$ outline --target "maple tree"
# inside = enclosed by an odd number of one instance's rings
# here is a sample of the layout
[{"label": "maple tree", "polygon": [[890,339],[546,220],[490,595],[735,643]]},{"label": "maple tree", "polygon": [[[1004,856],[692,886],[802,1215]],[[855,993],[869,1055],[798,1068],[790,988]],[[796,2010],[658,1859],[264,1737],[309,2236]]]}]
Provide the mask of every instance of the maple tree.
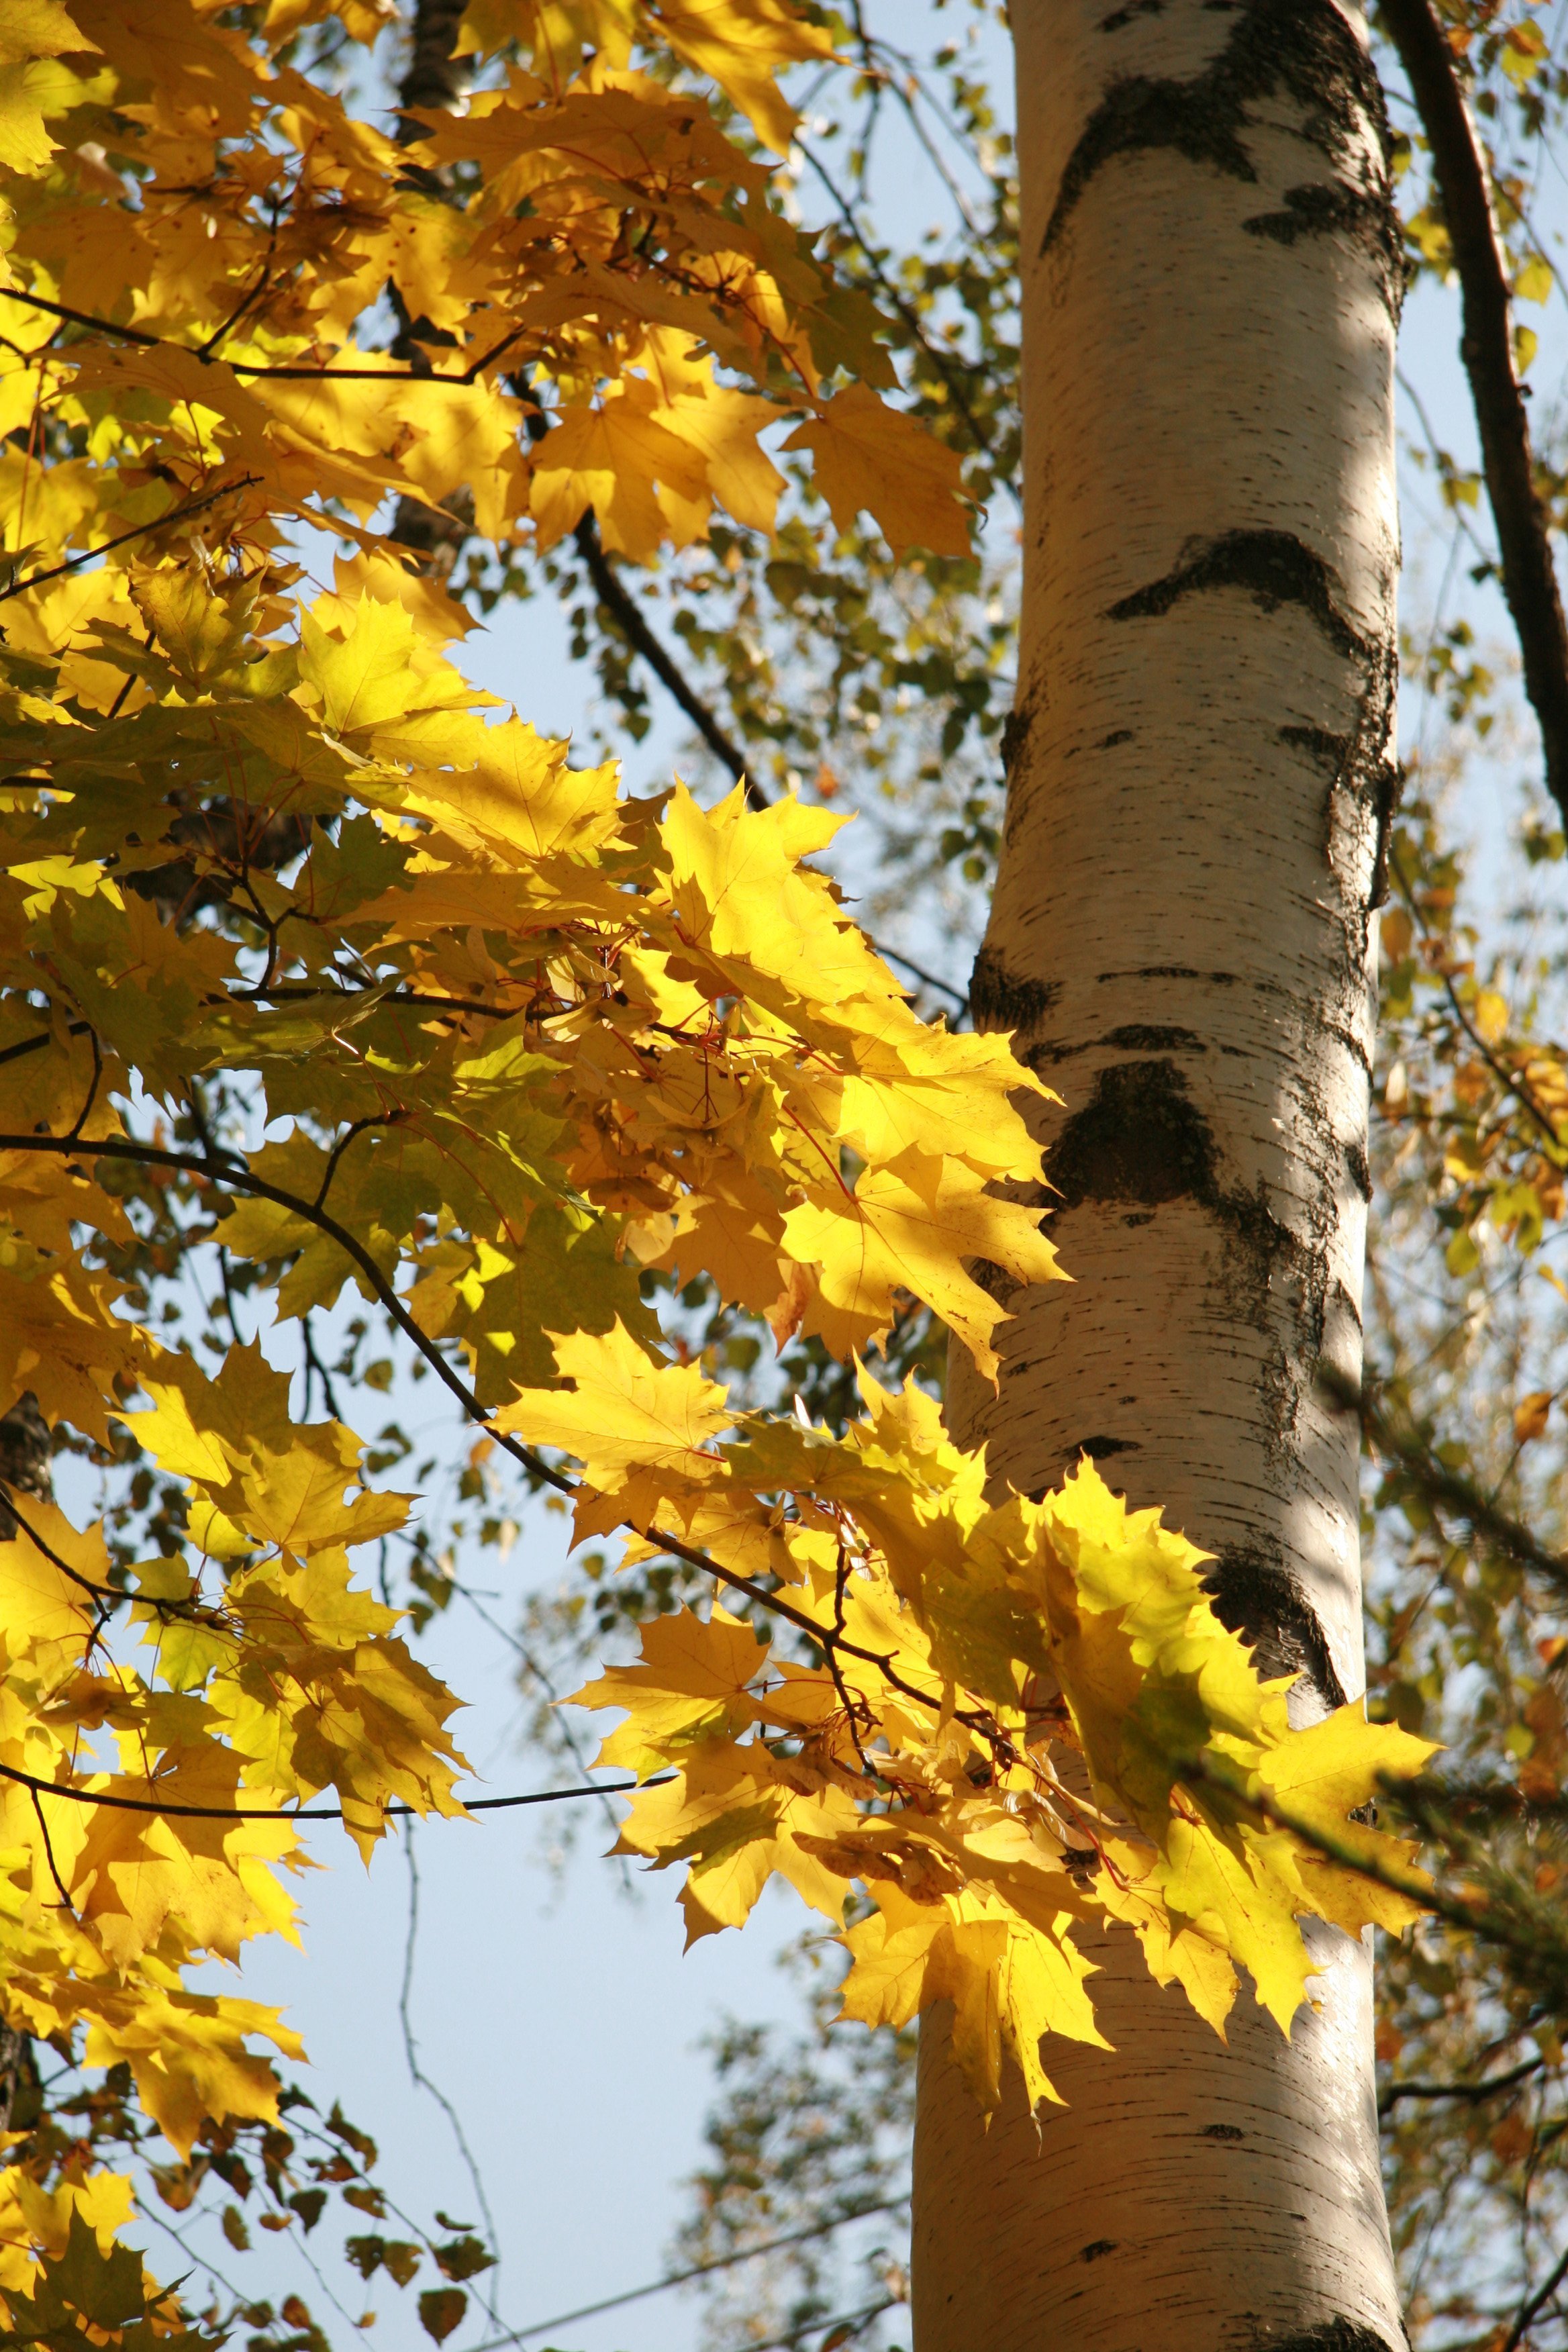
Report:
[{"label": "maple tree", "polygon": [[[1047,2099],[1041,2034],[1098,2038],[1075,1923],[1109,1916],[1221,2029],[1244,1966],[1282,2030],[1306,1996],[1301,1916],[1400,1927],[1424,1899],[1408,1843],[1351,1817],[1430,1745],[1352,1703],[1306,1729],[1210,1604],[1194,1545],[1115,1498],[1088,1460],[1042,1498],[995,1491],[921,1388],[862,1379],[864,1415],[841,1431],[737,1403],[697,1362],[669,1360],[651,1298],[687,1284],[845,1364],[923,1309],[991,1381],[1004,1310],[973,1263],[1028,1286],[1063,1272],[1019,1190],[1041,1176],[1026,1108],[1047,1091],[998,1035],[924,1021],[812,864],[838,821],[799,800],[702,808],[680,782],[641,801],[468,684],[451,655],[465,613],[384,528],[393,502],[443,520],[466,491],[478,540],[541,555],[583,530],[633,563],[701,542],[720,516],[765,534],[783,484],[760,436],[781,423],[839,527],[868,511],[894,553],[960,560],[970,537],[957,456],[898,409],[878,310],[788,220],[741,121],[777,152],[795,127],[775,75],[833,50],[830,28],[773,0],[704,6],[476,1],[461,25],[473,85],[462,112],[406,113],[393,138],[296,60],[314,32],[374,40],[382,16],[363,1],[144,13],[123,0],[14,0],[0,13],[7,238],[0,349],[5,526],[0,1331],[5,1391],[159,1496],[155,1557],[17,1485],[5,1492],[5,2021],[128,2081],[180,2165],[247,2124],[278,2129],[276,2052],[300,2054],[276,2014],[185,1979],[261,1934],[295,1934],[296,1811],[327,1790],[366,1853],[397,1811],[460,1811],[453,1705],[351,1559],[408,1517],[337,1413],[308,1421],[253,1337],[211,1370],[153,1324],[147,1300],[198,1223],[284,1325],[357,1288],[503,1455],[574,1500],[579,1538],[627,1531],[626,1559],[673,1559],[711,1591],[646,1628],[643,1656],[583,1695],[629,1712],[604,1757],[649,1778],[624,1827],[628,1850],[683,1864],[691,1931],[740,1923],[773,1872],[846,1931],[847,2014],[892,2024],[950,2000],[973,2091],[994,2105],[1005,2051]],[[24,2341],[197,2340],[202,2326],[119,2244],[131,2184],[60,2132],[4,2176],[0,2294]],[[460,2287],[426,2289],[420,2315],[438,2341],[463,2313]],[[335,551],[331,587],[310,588],[300,558],[311,532]],[[770,1649],[721,1592],[782,1629]]]}]

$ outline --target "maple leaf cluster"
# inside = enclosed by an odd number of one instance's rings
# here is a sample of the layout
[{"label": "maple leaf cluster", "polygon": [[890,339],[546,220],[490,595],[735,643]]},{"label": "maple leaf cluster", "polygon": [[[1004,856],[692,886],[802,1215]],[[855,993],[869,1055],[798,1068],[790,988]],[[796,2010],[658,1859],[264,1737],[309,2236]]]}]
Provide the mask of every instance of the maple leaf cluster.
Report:
[{"label": "maple leaf cluster", "polygon": [[[1395,1924],[1412,1912],[1400,1851],[1344,1817],[1426,1748],[1350,1711],[1301,1733],[1207,1609],[1191,1546],[1121,1507],[1087,1467],[1045,1502],[996,1501],[921,1392],[866,1391],[869,1418],[839,1442],[767,1415],[741,1424],[700,1367],[669,1364],[640,1276],[660,1270],[850,1360],[918,1300],[994,1376],[1000,1308],[975,1270],[1033,1285],[1058,1276],[1026,1108],[1043,1090],[1000,1039],[926,1025],[810,861],[837,822],[803,805],[700,807],[683,785],[638,800],[469,685],[447,653],[467,616],[377,526],[393,499],[442,512],[469,490],[479,533],[548,547],[592,508],[606,544],[636,558],[702,534],[716,506],[766,530],[780,481],[757,436],[790,418],[837,518],[869,508],[895,547],[967,544],[956,463],[878,396],[891,376],[868,306],[847,296],[770,201],[770,174],[688,80],[705,75],[777,146],[793,121],[773,77],[826,40],[777,1],[475,1],[463,29],[482,77],[467,109],[391,139],[289,61],[307,20],[374,37],[379,11],[276,0],[247,30],[208,5],[17,0],[0,30],[6,245],[0,294],[0,1380],[55,1429],[139,1451],[184,1496],[169,1549],[128,1569],[51,1501],[1,1495],[0,1998],[7,2024],[132,2077],[145,2110],[183,2159],[207,2126],[276,2116],[279,2083],[258,2041],[300,2054],[273,2011],[187,1985],[190,1969],[294,1926],[295,1806],[328,1790],[367,1854],[396,1807],[459,1814],[452,1699],[356,1576],[351,1555],[407,1519],[338,1419],[302,1423],[261,1348],[235,1346],[215,1377],[143,1323],[123,1276],[140,1184],[190,1186],[285,1325],[356,1287],[506,1452],[557,1486],[574,1455],[579,1534],[629,1528],[629,1557],[671,1550],[789,1623],[818,1664],[778,1663],[722,1608],[664,1620],[593,1696],[630,1708],[605,1759],[679,1776],[632,1806],[627,1847],[687,1862],[693,1931],[740,1921],[774,1869],[836,1920],[856,1885],[877,1908],[850,1930],[849,2013],[895,2021],[952,1998],[975,2087],[994,2103],[1004,2044],[1042,2096],[1041,2033],[1095,2034],[1074,1923],[1120,1919],[1219,2026],[1242,1963],[1284,2026],[1306,1982],[1298,1915]],[[17,2165],[0,2177],[0,2289],[22,2332],[99,2343],[177,2324],[114,2242],[129,2186],[84,2166],[49,2188]],[[216,1140],[199,1108],[206,1083],[238,1090],[257,1148]],[[308,531],[335,547],[330,587],[294,559]]]},{"label": "maple leaf cluster", "polygon": [[866,1415],[840,1438],[783,1417],[736,1416],[697,1367],[636,1371],[635,1410],[605,1442],[612,1360],[632,1372],[629,1340],[559,1342],[573,1394],[527,1393],[502,1417],[584,1457],[592,1494],[578,1504],[580,1533],[620,1517],[679,1529],[745,1590],[772,1579],[775,1611],[813,1635],[822,1665],[775,1659],[744,1619],[685,1612],[643,1628],[641,1664],[610,1671],[577,1693],[578,1703],[628,1711],[598,1760],[668,1780],[634,1799],[621,1849],[688,1867],[683,1896],[689,1940],[743,1922],[774,1873],[839,1927],[857,1884],[876,1909],[843,1937],[854,1961],[843,1988],[843,2015],[900,2025],[940,1999],[954,2003],[953,2049],[987,2111],[999,2104],[1004,2051],[1021,2070],[1031,2103],[1056,2095],[1040,2057],[1041,2032],[1100,2042],[1075,1925],[1120,1921],[1135,1930],[1155,1980],[1180,1983],[1195,2009],[1222,2033],[1245,1966],[1260,2001],[1287,2032],[1313,1967],[1296,1922],[1310,1914],[1346,1929],[1404,1927],[1419,1909],[1408,1844],[1350,1819],[1385,1775],[1406,1776],[1433,1751],[1394,1726],[1369,1727],[1357,1702],[1301,1730],[1288,1725],[1286,1680],[1260,1683],[1244,1643],[1213,1615],[1194,1546],[1112,1495],[1088,1459],[1044,1500],[989,1497],[984,1455],[952,1444],[935,1403],[911,1381],[893,1394],[861,1372]]}]

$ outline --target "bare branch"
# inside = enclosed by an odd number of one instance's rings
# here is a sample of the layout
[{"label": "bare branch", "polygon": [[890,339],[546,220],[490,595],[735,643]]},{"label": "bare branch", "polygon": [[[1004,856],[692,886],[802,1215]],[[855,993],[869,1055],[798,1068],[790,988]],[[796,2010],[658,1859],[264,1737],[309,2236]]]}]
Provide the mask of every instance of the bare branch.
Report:
[{"label": "bare branch", "polygon": [[[29,1790],[37,1808],[40,1797],[47,1796],[98,1808],[123,1811],[163,1818],[189,1818],[233,1822],[237,1820],[325,1821],[344,1819],[343,1808],[300,1808],[205,1807],[174,1802],[160,1803],[46,1780],[0,1761],[0,1776]],[[639,1782],[633,1780],[463,1801],[467,1812],[502,1810],[621,1793],[666,1784],[679,1776],[672,1772]],[[388,1802],[380,1809],[385,1816],[421,1817],[419,1809],[401,1802]]]},{"label": "bare branch", "polygon": [[1450,49],[1432,0],[1382,0],[1381,17],[1401,59],[1430,146],[1435,179],[1460,283],[1463,323],[1460,349],[1470,386],[1481,446],[1484,472],[1500,551],[1503,589],[1520,643],[1526,689],[1541,728],[1548,788],[1568,821],[1568,632],[1550,543],[1546,511],[1535,488],[1531,443],[1524,396],[1514,365],[1508,278],[1489,193],[1486,163]]},{"label": "bare branch", "polygon": [[576,526],[573,538],[600,602],[630,647],[648,664],[735,782],[742,784],[748,803],[757,809],[770,805],[770,798],[750,773],[745,756],[725,733],[714,715],[693,688],[648,624],[636,600],[624,584],[600,539],[594,512],[589,508]]},{"label": "bare branch", "polygon": [[1416,2081],[1390,2084],[1380,2095],[1378,2103],[1379,2116],[1387,2115],[1399,2101],[1413,2100],[1423,2102],[1446,2101],[1478,2104],[1520,2086],[1543,2071],[1546,2062],[1538,2056],[1494,2078],[1479,2082],[1442,2084]]}]

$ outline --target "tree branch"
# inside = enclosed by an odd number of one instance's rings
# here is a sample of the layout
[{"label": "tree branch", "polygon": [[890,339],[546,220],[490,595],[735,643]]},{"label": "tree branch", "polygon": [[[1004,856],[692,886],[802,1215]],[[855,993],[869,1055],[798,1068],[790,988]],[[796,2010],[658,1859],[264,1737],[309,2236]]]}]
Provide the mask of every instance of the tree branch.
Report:
[{"label": "tree branch", "polygon": [[206,509],[228,497],[258,484],[259,477],[247,475],[203,497],[185,502],[144,524],[131,529],[0,590],[0,604],[36,587],[72,572],[106,553]]},{"label": "tree branch", "polygon": [[1568,2275],[1568,2251],[1565,2251],[1540,2289],[1522,2305],[1502,2346],[1501,2352],[1515,2352],[1532,2324],[1552,2301]]},{"label": "tree branch", "polygon": [[[35,1152],[74,1159],[111,1158],[136,1164],[164,1167],[269,1200],[331,1237],[353,1261],[370,1291],[455,1397],[466,1415],[532,1475],[565,1496],[576,1497],[581,1484],[493,1423],[491,1414],[412,1317],[375,1260],[355,1236],[317,1204],[257,1177],[237,1159],[201,1159],[124,1137],[73,1141],[51,1135],[0,1134],[0,1151]],[[786,1599],[731,1570],[668,1530],[624,1519],[633,1533],[795,1626],[823,1652],[832,1650],[876,1667],[889,1685],[920,1705],[941,1712],[941,1697],[910,1685],[899,1675],[889,1654],[877,1653],[826,1628]],[[958,1709],[956,1718],[991,1736],[994,1718]]]},{"label": "tree branch", "polygon": [[[510,2343],[560,2328],[762,2256],[821,2237],[864,2217],[900,2210],[910,2203],[908,2195],[855,2206],[829,2218],[796,2231],[668,2273],[667,2277],[636,2289],[625,2291],[594,2304],[516,2330],[504,2340]],[[834,2322],[813,2323],[828,2328]]]},{"label": "tree branch", "polygon": [[1430,147],[1434,174],[1461,289],[1463,321],[1460,352],[1468,377],[1480,439],[1485,477],[1500,551],[1504,593],[1520,643],[1526,690],[1541,728],[1547,785],[1568,823],[1568,629],[1550,543],[1546,510],[1535,488],[1531,444],[1525,399],[1514,366],[1507,272],[1489,193],[1486,163],[1450,49],[1432,0],[1381,0],[1381,18],[1405,69]]},{"label": "tree branch", "polygon": [[[142,348],[182,351],[204,365],[224,365],[237,377],[313,383],[327,381],[363,382],[385,386],[407,380],[468,387],[529,331],[525,325],[514,328],[458,373],[411,367],[398,370],[251,362],[226,359],[204,347],[198,348],[51,301],[32,291],[0,285],[0,297]],[[56,352],[57,359],[70,360],[70,347]]]},{"label": "tree branch", "polygon": [[1516,1563],[1539,1574],[1561,1592],[1568,1592],[1568,1558],[1547,1548],[1522,1521],[1498,1507],[1471,1482],[1444,1465],[1419,1438],[1397,1427],[1367,1390],[1355,1385],[1326,1365],[1320,1365],[1317,1383],[1333,1404],[1356,1412],[1373,1446],[1408,1471],[1427,1499],[1447,1507],[1467,1521],[1472,1533],[1487,1540]]},{"label": "tree branch", "polygon": [[395,136],[402,145],[424,137],[424,125],[408,121],[410,111],[454,112],[468,87],[470,60],[454,56],[465,0],[417,0],[410,29],[406,65],[398,88],[399,122]]},{"label": "tree branch", "polygon": [[[742,784],[748,803],[758,810],[773,803],[751,773],[744,755],[725,732],[654,631],[635,598],[626,587],[599,537],[595,514],[590,508],[577,524],[573,537],[601,603],[631,648],[647,661],[734,781]],[[960,1019],[968,1009],[968,998],[963,991],[931,974],[903,953],[866,934],[876,952],[912,974],[917,980],[952,1000]]]},{"label": "tree branch", "polygon": [[745,756],[725,733],[714,715],[692,688],[647,620],[636,600],[626,588],[600,539],[595,514],[590,507],[574,528],[574,539],[597,597],[631,648],[648,664],[735,782],[742,783],[749,804],[759,809],[771,805],[770,798],[751,775]]},{"label": "tree branch", "polygon": [[1474,2083],[1436,2084],[1416,2081],[1389,2084],[1378,2098],[1379,2116],[1386,2115],[1400,2100],[1436,2101],[1452,2100],[1474,2105],[1514,2088],[1542,2073],[1546,2062],[1538,2056],[1497,2077]]},{"label": "tree branch", "polygon": [[[175,1802],[159,1803],[47,1780],[0,1761],[0,1776],[30,1790],[35,1801],[45,1795],[90,1806],[167,1818],[187,1818],[233,1822],[237,1820],[326,1821],[344,1819],[343,1808],[268,1808],[195,1806]],[[505,1797],[461,1801],[468,1812],[508,1809],[632,1791],[669,1783],[678,1776],[673,1771],[642,1781],[633,1780],[522,1793]],[[380,1809],[386,1816],[420,1817],[419,1809],[401,1802],[388,1802]]]}]

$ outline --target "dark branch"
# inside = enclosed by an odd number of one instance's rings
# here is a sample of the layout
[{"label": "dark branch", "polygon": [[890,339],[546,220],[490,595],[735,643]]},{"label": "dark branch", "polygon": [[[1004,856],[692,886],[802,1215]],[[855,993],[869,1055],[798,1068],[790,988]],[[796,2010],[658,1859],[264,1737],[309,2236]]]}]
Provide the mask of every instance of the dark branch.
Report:
[{"label": "dark branch", "polygon": [[574,533],[574,541],[599,601],[629,646],[648,664],[735,782],[742,784],[748,803],[758,809],[770,805],[769,797],[750,774],[745,756],[731,740],[669,655],[620,578],[600,539],[592,509],[584,514]]},{"label": "dark branch", "polygon": [[184,503],[149,522],[126,530],[100,544],[81,551],[55,565],[0,589],[0,604],[36,587],[70,573],[114,550],[205,510],[244,489],[257,486],[259,478],[248,474],[201,498]]},{"label": "dark branch", "polygon": [[1541,728],[1548,788],[1568,821],[1568,630],[1550,544],[1546,509],[1535,488],[1531,444],[1525,402],[1514,364],[1506,268],[1489,194],[1486,163],[1441,22],[1430,0],[1382,0],[1381,17],[1401,60],[1430,146],[1434,175],[1460,283],[1463,323],[1460,350],[1469,382],[1481,446],[1484,473],[1500,550],[1503,588],[1520,643],[1525,687]]},{"label": "dark branch", "polygon": [[[468,387],[529,331],[525,326],[515,327],[458,373],[447,373],[427,368],[382,369],[250,362],[221,358],[220,354],[129,327],[94,314],[80,311],[16,288],[0,287],[0,295],[65,320],[144,348],[182,350],[205,365],[223,364],[237,377],[314,383],[333,380],[389,384],[409,380]],[[57,357],[69,359],[69,348],[56,352]]]},{"label": "dark branch", "polygon": [[1380,2116],[1388,2114],[1398,2102],[1408,2099],[1419,2101],[1456,2101],[1476,2105],[1514,2088],[1538,2075],[1544,2069],[1545,2060],[1536,2057],[1499,2076],[1482,2082],[1442,2084],[1415,2081],[1389,2084],[1379,2096],[1378,2108]]},{"label": "dark branch", "polygon": [[834,2216],[795,2231],[673,2272],[664,2278],[518,2330],[518,2338],[550,2332],[660,2293],[673,2287],[788,2247],[811,2241],[868,2216],[903,2210],[910,2200],[907,2196],[855,2205]]},{"label": "dark branch", "polygon": [[[771,805],[770,799],[749,771],[744,755],[730,739],[651,627],[635,598],[626,588],[600,540],[594,513],[589,509],[576,525],[574,539],[602,605],[632,649],[647,661],[734,781],[742,784],[749,805],[760,809]],[[963,991],[931,974],[900,951],[889,948],[866,934],[875,950],[955,1003],[960,1016],[967,1010],[967,999]]]},{"label": "dark branch", "polygon": [[1568,2275],[1568,2251],[1565,2251],[1542,2284],[1521,2307],[1501,2347],[1501,2352],[1515,2352],[1535,2320],[1553,2299]]},{"label": "dark branch", "polygon": [[[401,110],[447,112],[455,110],[468,85],[469,59],[454,56],[465,0],[417,0],[411,26],[406,65],[398,88],[398,103]],[[424,136],[424,126],[401,115],[396,133],[399,143],[406,144]]]},{"label": "dark branch", "polygon": [[1348,1381],[1326,1365],[1320,1365],[1318,1378],[1322,1391],[1339,1407],[1355,1412],[1373,1447],[1407,1470],[1426,1499],[1447,1507],[1467,1522],[1473,1535],[1483,1538],[1521,1566],[1534,1570],[1561,1591],[1568,1591],[1568,1558],[1547,1548],[1522,1521],[1498,1507],[1471,1482],[1451,1469],[1413,1432],[1400,1428],[1380,1405],[1374,1393]]},{"label": "dark branch", "polygon": [[[41,1795],[82,1804],[166,1818],[189,1818],[231,1822],[245,1819],[295,1821],[343,1820],[343,1808],[295,1808],[205,1807],[172,1802],[160,1803],[48,1781],[1,1762],[0,1776],[30,1790],[36,1805]],[[466,1801],[465,1811],[500,1810],[619,1793],[666,1784],[678,1777],[672,1772],[641,1782],[635,1780],[525,1793],[505,1797]],[[419,1809],[401,1802],[388,1802],[380,1809],[387,1816],[419,1817]]]}]

